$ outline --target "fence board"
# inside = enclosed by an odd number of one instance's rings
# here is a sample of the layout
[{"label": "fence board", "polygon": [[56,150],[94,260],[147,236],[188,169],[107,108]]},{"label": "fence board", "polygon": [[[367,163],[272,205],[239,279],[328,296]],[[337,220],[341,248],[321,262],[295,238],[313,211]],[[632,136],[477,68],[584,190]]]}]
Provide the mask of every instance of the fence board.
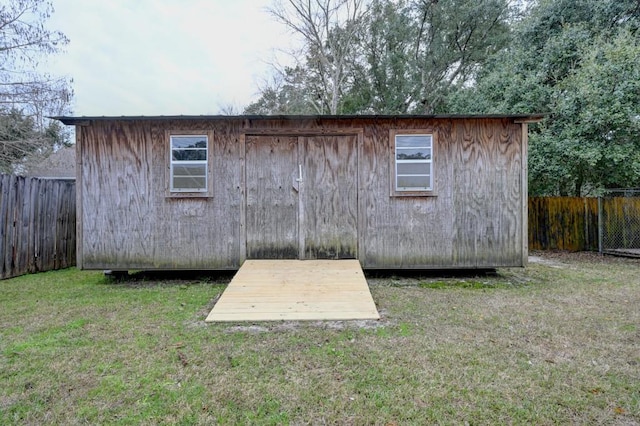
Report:
[{"label": "fence board", "polygon": [[8,183],[8,177],[0,173],[0,273],[5,269],[4,265],[5,261],[4,261],[6,250],[7,223],[8,199],[9,190]]},{"label": "fence board", "polygon": [[75,182],[70,180],[56,180],[19,177],[2,174],[0,178],[0,280],[28,273],[64,268],[75,265],[76,259],[75,243],[76,223]]}]

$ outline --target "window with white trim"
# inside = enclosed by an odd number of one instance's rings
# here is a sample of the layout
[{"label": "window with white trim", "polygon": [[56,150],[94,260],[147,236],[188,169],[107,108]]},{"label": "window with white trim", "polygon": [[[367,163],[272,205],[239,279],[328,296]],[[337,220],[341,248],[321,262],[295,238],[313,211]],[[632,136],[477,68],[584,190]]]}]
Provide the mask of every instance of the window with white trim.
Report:
[{"label": "window with white trim", "polygon": [[177,135],[170,135],[170,192],[208,192],[208,147],[209,139],[207,135]]},{"label": "window with white trim", "polygon": [[429,134],[395,134],[395,191],[400,193],[405,192],[420,192],[433,191],[433,175],[432,166],[433,136]]}]

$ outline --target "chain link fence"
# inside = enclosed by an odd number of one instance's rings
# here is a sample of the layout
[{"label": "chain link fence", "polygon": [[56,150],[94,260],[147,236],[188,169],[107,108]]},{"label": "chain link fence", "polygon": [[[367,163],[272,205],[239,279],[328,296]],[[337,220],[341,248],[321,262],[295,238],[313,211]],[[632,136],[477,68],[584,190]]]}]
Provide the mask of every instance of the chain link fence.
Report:
[{"label": "chain link fence", "polygon": [[622,189],[609,190],[606,195],[599,199],[599,214],[600,246],[601,252],[605,253],[634,256],[640,256],[640,188]]}]

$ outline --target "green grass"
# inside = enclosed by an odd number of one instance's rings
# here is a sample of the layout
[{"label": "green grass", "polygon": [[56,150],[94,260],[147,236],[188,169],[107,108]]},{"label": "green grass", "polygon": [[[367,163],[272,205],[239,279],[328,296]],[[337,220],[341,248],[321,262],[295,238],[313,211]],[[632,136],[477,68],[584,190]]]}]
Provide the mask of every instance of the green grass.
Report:
[{"label": "green grass", "polygon": [[368,278],[382,321],[207,324],[203,321],[229,277],[198,279],[143,279],[115,282],[104,278],[101,273],[68,270],[25,276],[0,282],[0,424],[412,424],[442,423],[447,424],[638,424],[640,418],[640,261],[565,255],[546,264],[533,264],[525,270],[499,270],[495,276],[461,277],[379,276]]}]

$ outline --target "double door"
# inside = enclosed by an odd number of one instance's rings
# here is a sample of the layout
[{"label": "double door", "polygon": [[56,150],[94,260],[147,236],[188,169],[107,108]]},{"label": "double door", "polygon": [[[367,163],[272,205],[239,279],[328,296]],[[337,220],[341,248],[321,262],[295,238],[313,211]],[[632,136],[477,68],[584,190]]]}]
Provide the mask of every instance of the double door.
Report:
[{"label": "double door", "polygon": [[357,257],[357,180],[358,176],[357,135],[268,136],[262,135],[247,135],[245,139],[246,165],[246,240],[247,259],[336,259]]}]

